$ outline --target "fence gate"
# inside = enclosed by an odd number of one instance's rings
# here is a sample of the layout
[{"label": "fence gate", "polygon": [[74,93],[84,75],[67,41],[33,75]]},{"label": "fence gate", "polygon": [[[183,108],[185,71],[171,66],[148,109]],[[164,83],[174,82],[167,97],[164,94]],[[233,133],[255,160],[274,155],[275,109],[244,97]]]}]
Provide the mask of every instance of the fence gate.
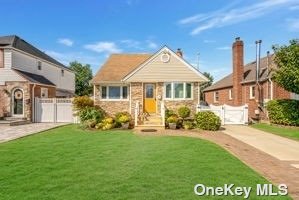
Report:
[{"label": "fence gate", "polygon": [[72,105],[72,100],[68,98],[35,98],[34,117],[34,122],[74,122],[73,112]]},{"label": "fence gate", "polygon": [[241,106],[235,107],[237,106],[222,105],[218,106],[212,105],[208,106],[199,106],[197,110],[198,111],[211,111],[215,113],[216,115],[220,117],[222,124],[222,125],[229,124],[248,124],[248,105]]}]

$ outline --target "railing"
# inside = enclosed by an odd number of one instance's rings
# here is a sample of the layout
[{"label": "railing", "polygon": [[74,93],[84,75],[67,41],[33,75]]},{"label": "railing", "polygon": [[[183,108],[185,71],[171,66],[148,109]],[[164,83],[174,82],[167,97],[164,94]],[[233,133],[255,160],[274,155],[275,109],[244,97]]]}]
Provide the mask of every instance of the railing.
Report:
[{"label": "railing", "polygon": [[138,125],[139,111],[140,113],[139,101],[136,101],[135,108],[135,112],[134,114],[135,118],[134,120],[135,122],[134,121],[135,125],[136,127]]},{"label": "railing", "polygon": [[161,101],[161,111],[162,125],[165,125],[165,105],[164,101]]}]

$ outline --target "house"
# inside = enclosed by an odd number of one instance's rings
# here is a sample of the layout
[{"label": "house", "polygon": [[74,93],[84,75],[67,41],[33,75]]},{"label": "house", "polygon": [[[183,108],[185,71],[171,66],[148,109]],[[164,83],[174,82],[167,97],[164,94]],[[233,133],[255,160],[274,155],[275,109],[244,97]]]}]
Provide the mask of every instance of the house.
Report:
[{"label": "house", "polygon": [[116,112],[125,111],[130,113],[136,119],[136,109],[138,109],[138,115],[145,113],[151,116],[156,116],[161,117],[164,108],[175,110],[179,107],[186,105],[195,113],[196,107],[199,102],[200,84],[209,80],[205,76],[186,61],[184,60],[182,51],[179,48],[176,53],[165,46],[157,52],[153,54],[112,54],[99,70],[92,80],[94,88],[94,98],[95,104],[101,107],[110,114],[115,114]]},{"label": "house", "polygon": [[219,105],[227,104],[228,105],[235,106],[248,105],[248,112],[249,118],[254,119],[258,118],[265,119],[267,118],[267,112],[264,105],[270,100],[275,99],[293,99],[298,98],[298,95],[292,93],[285,90],[271,79],[271,69],[275,68],[274,55],[267,54],[267,56],[260,59],[260,64],[258,70],[256,61],[249,63],[244,66],[244,42],[237,37],[232,46],[233,72],[212,85],[203,90],[205,99],[208,104]]},{"label": "house", "polygon": [[7,117],[20,118],[28,120],[32,120],[34,100],[35,97],[51,98],[56,97],[64,98],[65,97],[72,97],[75,90],[75,75],[70,69],[19,37],[14,35],[12,36],[6,36],[0,37],[0,117]]}]

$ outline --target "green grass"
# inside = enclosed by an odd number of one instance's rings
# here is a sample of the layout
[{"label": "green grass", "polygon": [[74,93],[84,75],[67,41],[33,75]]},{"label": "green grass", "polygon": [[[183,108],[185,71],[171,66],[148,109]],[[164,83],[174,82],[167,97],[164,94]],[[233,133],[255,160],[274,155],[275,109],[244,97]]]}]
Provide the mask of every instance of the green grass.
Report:
[{"label": "green grass", "polygon": [[287,137],[291,139],[299,140],[299,129],[285,127],[281,127],[273,125],[266,124],[262,123],[257,123],[259,124],[253,124],[252,127],[263,131],[271,133],[285,137]]},{"label": "green grass", "polygon": [[[182,199],[243,199],[243,197],[232,196],[224,197],[199,197],[194,194],[193,189],[194,185],[200,183],[210,186],[222,186],[226,183],[232,183],[239,186],[253,187],[254,192],[257,183],[267,183],[266,180],[230,154],[216,145],[206,141],[198,139],[182,137],[137,136],[127,131],[116,131],[96,132],[84,131],[74,126],[65,126],[42,133],[6,143],[0,144],[0,199],[94,199],[151,199],[155,200]],[[258,199],[287,199],[290,197],[272,197],[266,198],[259,197]],[[249,199],[257,199],[253,191]]]}]

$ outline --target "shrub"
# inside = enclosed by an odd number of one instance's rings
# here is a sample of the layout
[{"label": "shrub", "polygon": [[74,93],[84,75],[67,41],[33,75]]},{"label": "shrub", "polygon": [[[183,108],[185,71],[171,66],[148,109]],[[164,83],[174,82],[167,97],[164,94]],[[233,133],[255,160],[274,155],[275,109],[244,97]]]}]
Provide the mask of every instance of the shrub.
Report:
[{"label": "shrub", "polygon": [[184,107],[180,107],[178,110],[178,113],[180,117],[184,119],[190,116],[190,114],[191,110],[186,106],[182,106]]},{"label": "shrub", "polygon": [[86,107],[81,110],[80,110],[78,114],[80,119],[81,123],[83,123],[88,120],[95,120],[96,122],[96,124],[100,122],[101,122],[102,118],[103,120],[105,116],[105,113],[101,108],[97,107]]},{"label": "shrub", "polygon": [[178,117],[175,115],[171,115],[173,116],[168,117],[166,121],[169,123],[177,123],[178,121]]},{"label": "shrub", "polygon": [[207,111],[203,112],[198,112],[195,116],[195,121],[197,128],[201,129],[206,130],[216,131],[220,129],[221,123],[221,121],[219,117],[212,112],[210,111]]},{"label": "shrub", "polygon": [[80,97],[75,97],[73,101],[73,103],[75,110],[79,111],[87,107],[92,107],[94,104],[93,100],[90,97],[86,96],[78,96]]},{"label": "shrub", "polygon": [[190,121],[184,121],[183,124],[183,128],[189,130],[193,128],[194,127],[192,122]]},{"label": "shrub", "polygon": [[167,120],[170,116],[175,115],[176,115],[174,111],[172,110],[166,109],[165,112],[165,117]]},{"label": "shrub", "polygon": [[95,127],[97,123],[98,122],[94,119],[89,119],[84,122],[85,127],[90,128],[95,128]]},{"label": "shrub", "polygon": [[101,129],[103,130],[107,130],[111,129],[115,127],[114,119],[110,117],[106,117],[106,118],[102,120],[101,127],[102,125]]},{"label": "shrub", "polygon": [[268,102],[266,108],[267,108],[270,122],[275,124],[288,125],[299,126],[299,101],[297,100],[283,99],[285,100],[272,100]]},{"label": "shrub", "polygon": [[131,115],[127,112],[118,112],[120,113],[116,113],[115,118],[116,122],[121,123],[126,123],[130,121],[131,119]]}]

